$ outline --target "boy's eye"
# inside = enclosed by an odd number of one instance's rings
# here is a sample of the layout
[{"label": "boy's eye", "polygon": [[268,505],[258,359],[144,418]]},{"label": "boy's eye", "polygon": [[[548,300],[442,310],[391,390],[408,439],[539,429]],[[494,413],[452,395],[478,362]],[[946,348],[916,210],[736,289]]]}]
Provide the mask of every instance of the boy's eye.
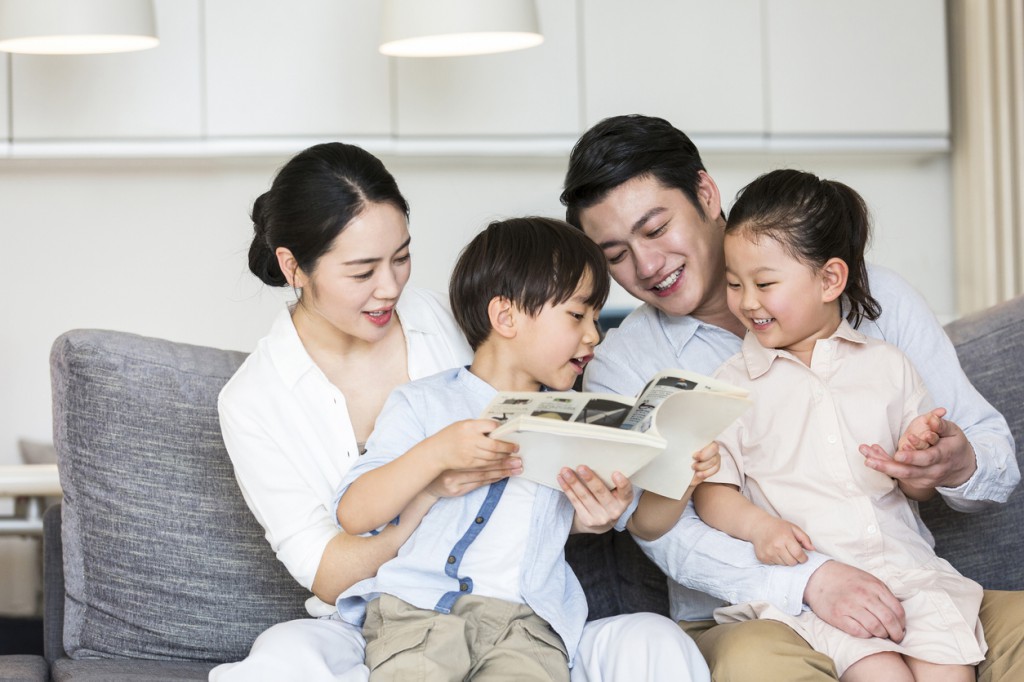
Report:
[{"label": "boy's eye", "polygon": [[570,313],[569,313],[572,317],[578,321],[582,321],[584,319],[585,315],[584,313],[579,313],[570,311]]}]

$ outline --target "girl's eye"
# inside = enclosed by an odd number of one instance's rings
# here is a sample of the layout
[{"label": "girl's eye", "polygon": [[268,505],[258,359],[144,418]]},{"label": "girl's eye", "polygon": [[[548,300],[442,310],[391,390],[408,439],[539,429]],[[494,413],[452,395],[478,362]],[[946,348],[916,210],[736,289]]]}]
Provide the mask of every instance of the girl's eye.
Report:
[{"label": "girl's eye", "polygon": [[775,283],[773,282],[769,282],[765,283],[756,284],[759,289],[765,289],[773,285]]},{"label": "girl's eye", "polygon": [[730,289],[738,289],[740,285],[737,283],[731,282],[727,282],[727,287]]}]

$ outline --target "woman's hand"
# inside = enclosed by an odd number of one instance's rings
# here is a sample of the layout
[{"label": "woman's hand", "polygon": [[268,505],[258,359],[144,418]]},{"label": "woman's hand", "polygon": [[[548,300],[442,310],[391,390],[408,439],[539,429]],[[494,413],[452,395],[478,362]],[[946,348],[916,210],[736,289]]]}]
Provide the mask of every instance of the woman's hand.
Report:
[{"label": "woman's hand", "polygon": [[615,486],[612,490],[586,466],[580,466],[574,471],[566,467],[562,469],[558,477],[559,486],[575,508],[572,533],[602,533],[611,529],[632,501],[634,495],[632,485],[628,479],[619,472],[614,472],[611,479]]},{"label": "woman's hand", "polygon": [[444,471],[428,485],[426,492],[436,498],[462,496],[476,489],[508,477],[522,474],[522,460],[515,456],[506,456],[489,469],[452,469]]}]

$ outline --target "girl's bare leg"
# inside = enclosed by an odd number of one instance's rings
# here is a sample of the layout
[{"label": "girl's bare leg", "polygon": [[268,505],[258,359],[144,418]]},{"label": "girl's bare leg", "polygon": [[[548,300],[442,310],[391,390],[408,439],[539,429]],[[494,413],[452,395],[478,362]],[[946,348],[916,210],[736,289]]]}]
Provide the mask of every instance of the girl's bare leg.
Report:
[{"label": "girl's bare leg", "polygon": [[976,675],[975,667],[967,665],[939,664],[931,663],[912,658],[906,657],[905,660],[913,674],[915,680],[931,682],[974,682]]},{"label": "girl's bare leg", "polygon": [[[888,682],[914,682],[915,677],[903,656],[895,652],[882,652],[862,658],[848,668],[840,677],[841,682],[877,682],[881,680]],[[927,678],[917,678],[922,680]]]}]

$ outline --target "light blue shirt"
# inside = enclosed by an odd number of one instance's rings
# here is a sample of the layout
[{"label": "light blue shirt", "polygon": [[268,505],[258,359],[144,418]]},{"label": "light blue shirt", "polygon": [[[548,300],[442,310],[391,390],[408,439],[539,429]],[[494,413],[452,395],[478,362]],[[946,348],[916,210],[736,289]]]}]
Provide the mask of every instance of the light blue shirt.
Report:
[{"label": "light blue shirt", "polygon": [[[948,418],[963,429],[975,452],[978,471],[958,488],[937,489],[952,508],[971,512],[1006,500],[1020,480],[1013,439],[1005,419],[975,390],[960,367],[954,347],[922,297],[897,273],[879,266],[868,265],[870,287],[883,312],[877,321],[863,321],[858,330],[869,336],[884,340],[900,348],[913,362],[937,405],[948,409]],[[764,600],[795,616],[802,610],[803,595],[809,576],[829,558],[813,552],[808,562],[794,567],[762,565],[755,557],[752,545],[706,526],[695,513],[691,503],[675,527],[658,540],[638,543],[668,577],[672,616],[678,620],[710,619],[713,608],[725,601],[731,603]],[[628,316],[599,346],[585,376],[585,390],[635,395],[655,372],[676,367],[710,375],[741,348],[741,338],[725,330],[687,316],[671,318],[645,303]],[[922,533],[931,536],[922,525]]]},{"label": "light blue shirt", "polygon": [[[459,497],[438,500],[394,559],[382,565],[375,577],[361,581],[341,594],[336,605],[344,620],[360,625],[365,617],[365,603],[385,592],[417,607],[447,613],[460,595],[473,593],[473,576],[461,574],[459,567],[465,555],[499,503],[507,479]],[[448,371],[400,386],[392,393],[379,416],[365,453],[344,478],[335,499],[339,499],[359,475],[378,467],[403,454],[421,441],[458,420],[478,418],[497,391],[465,368]],[[561,492],[538,484],[530,518],[530,530],[523,556],[519,590],[526,604],[550,624],[562,639],[572,662],[586,620],[588,607],[581,586],[564,557],[564,544],[570,532],[575,509]],[[621,530],[636,505],[635,501],[615,526]]]}]

